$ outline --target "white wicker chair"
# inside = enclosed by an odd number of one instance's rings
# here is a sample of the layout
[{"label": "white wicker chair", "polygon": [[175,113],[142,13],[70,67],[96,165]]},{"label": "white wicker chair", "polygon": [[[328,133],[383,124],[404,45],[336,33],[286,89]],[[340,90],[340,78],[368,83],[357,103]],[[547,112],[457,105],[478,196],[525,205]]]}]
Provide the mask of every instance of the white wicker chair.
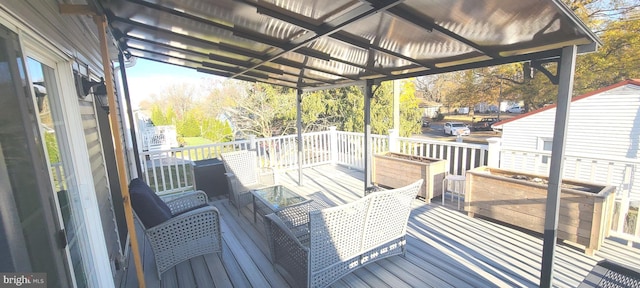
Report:
[{"label": "white wicker chair", "polygon": [[[297,205],[266,216],[265,222],[271,255],[271,260],[275,267],[293,287],[326,287],[352,271],[374,261],[395,255],[405,255],[406,229],[411,209],[411,202],[416,196],[423,181],[422,179],[414,183],[401,188],[373,193],[354,202],[334,207],[318,210],[313,207],[303,207]],[[291,219],[297,215],[302,215],[298,219]],[[299,212],[309,211],[306,215]],[[312,205],[313,201],[304,204]],[[287,211],[293,208],[297,211]]]},{"label": "white wicker chair", "polygon": [[174,216],[168,220],[154,227],[146,228],[143,223],[139,221],[144,228],[147,237],[151,245],[155,258],[158,278],[160,279],[163,272],[180,263],[191,258],[211,253],[217,253],[222,251],[222,238],[220,228],[220,218],[219,211],[214,207],[208,205],[207,196],[203,191],[190,191],[181,196],[165,202]]},{"label": "white wicker chair", "polygon": [[229,190],[229,200],[238,210],[252,202],[250,190],[259,189],[276,184],[275,178],[276,174],[272,172],[264,175],[261,175],[256,152],[250,150],[232,151],[220,154],[225,167]]}]

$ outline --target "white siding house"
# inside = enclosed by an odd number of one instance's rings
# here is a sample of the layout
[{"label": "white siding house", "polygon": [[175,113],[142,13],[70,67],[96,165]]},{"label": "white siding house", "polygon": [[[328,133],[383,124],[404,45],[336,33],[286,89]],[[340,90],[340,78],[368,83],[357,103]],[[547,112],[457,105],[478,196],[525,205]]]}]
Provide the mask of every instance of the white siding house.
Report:
[{"label": "white siding house", "polygon": [[[565,150],[564,177],[599,183],[615,185],[618,187],[616,197],[623,205],[623,212],[631,206],[637,208],[640,201],[640,183],[633,179],[640,181],[640,162],[638,158],[640,147],[640,80],[628,80],[573,98],[571,102]],[[540,173],[547,176],[555,119],[556,105],[552,105],[514,118],[497,123],[492,126],[502,130],[500,168]]]}]

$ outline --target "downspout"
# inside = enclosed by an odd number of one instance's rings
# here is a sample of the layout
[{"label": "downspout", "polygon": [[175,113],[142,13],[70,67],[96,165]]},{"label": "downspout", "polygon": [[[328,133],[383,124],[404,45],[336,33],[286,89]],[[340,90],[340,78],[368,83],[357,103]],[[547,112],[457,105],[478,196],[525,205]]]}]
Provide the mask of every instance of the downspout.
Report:
[{"label": "downspout", "polygon": [[129,161],[135,164],[137,175],[131,175],[131,179],[140,177],[143,175],[141,166],[136,134],[135,131],[135,125],[129,90],[128,82],[128,78],[126,73],[126,69],[135,66],[136,62],[132,61],[125,63],[122,50],[118,55],[119,64],[117,68],[120,68],[120,74],[115,74],[117,83],[122,74],[122,84],[124,99],[126,103],[127,109],[126,113],[127,117],[122,116],[122,123],[126,123],[125,124],[131,133],[127,134],[125,132],[126,150],[134,153],[128,153],[129,156],[133,155],[134,160],[129,157]]},{"label": "downspout", "polygon": [[566,131],[568,126],[569,112],[573,87],[576,53],[578,47],[574,46],[563,47],[557,75],[558,73],[559,78],[557,104],[552,148],[546,205],[541,272],[540,287],[551,287],[553,279],[553,269],[555,249],[557,236],[559,212],[559,206],[561,195],[562,173],[563,169],[566,138]]}]

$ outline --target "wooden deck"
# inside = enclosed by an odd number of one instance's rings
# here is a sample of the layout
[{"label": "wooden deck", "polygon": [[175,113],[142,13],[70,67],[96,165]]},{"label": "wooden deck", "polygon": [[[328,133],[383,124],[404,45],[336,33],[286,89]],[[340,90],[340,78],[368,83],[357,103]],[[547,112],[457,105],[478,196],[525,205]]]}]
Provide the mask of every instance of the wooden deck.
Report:
[{"label": "wooden deck", "polygon": [[[542,245],[541,235],[533,235],[481,219],[467,217],[464,213],[456,211],[456,202],[442,207],[437,200],[435,204],[429,204],[416,200],[409,221],[406,257],[396,256],[369,264],[334,283],[334,287],[537,287],[539,282]],[[241,210],[241,215],[224,199],[211,202],[221,211],[224,248],[222,255],[209,255],[184,262],[163,274],[161,281],[157,279],[152,253],[147,242],[143,251],[145,276],[147,287],[289,287],[282,277],[271,266],[261,220],[254,224],[251,205]],[[364,186],[362,173],[342,167],[322,166],[305,169],[302,187],[297,185],[297,171],[292,171],[281,176],[280,182],[304,196],[321,191],[328,198],[336,203],[345,203],[361,197]],[[640,267],[640,249],[620,244],[613,239],[607,239],[602,249],[591,258],[569,245],[557,245],[554,278],[554,285],[560,287],[576,287],[585,277],[597,262],[605,258],[635,267]],[[129,257],[128,272],[122,280],[120,287],[136,287],[137,283],[132,257]]]}]

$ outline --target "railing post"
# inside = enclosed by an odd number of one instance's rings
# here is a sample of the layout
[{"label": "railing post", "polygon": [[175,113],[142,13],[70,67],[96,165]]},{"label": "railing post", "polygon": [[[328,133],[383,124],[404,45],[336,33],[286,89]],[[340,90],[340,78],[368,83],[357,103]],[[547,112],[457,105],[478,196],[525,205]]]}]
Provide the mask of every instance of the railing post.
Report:
[{"label": "railing post", "polygon": [[393,129],[389,129],[388,142],[389,152],[393,152],[398,153],[399,151],[399,145],[398,141],[399,135],[399,130]]},{"label": "railing post", "polygon": [[497,137],[487,138],[488,146],[488,166],[491,167],[495,168],[499,168],[500,162],[501,140],[502,139]]},{"label": "railing post", "polygon": [[338,146],[337,127],[335,126],[330,126],[329,129],[329,139],[331,163],[336,166],[338,159]]},{"label": "railing post", "polygon": [[249,150],[256,150],[256,136],[254,135],[248,135],[249,141]]}]

